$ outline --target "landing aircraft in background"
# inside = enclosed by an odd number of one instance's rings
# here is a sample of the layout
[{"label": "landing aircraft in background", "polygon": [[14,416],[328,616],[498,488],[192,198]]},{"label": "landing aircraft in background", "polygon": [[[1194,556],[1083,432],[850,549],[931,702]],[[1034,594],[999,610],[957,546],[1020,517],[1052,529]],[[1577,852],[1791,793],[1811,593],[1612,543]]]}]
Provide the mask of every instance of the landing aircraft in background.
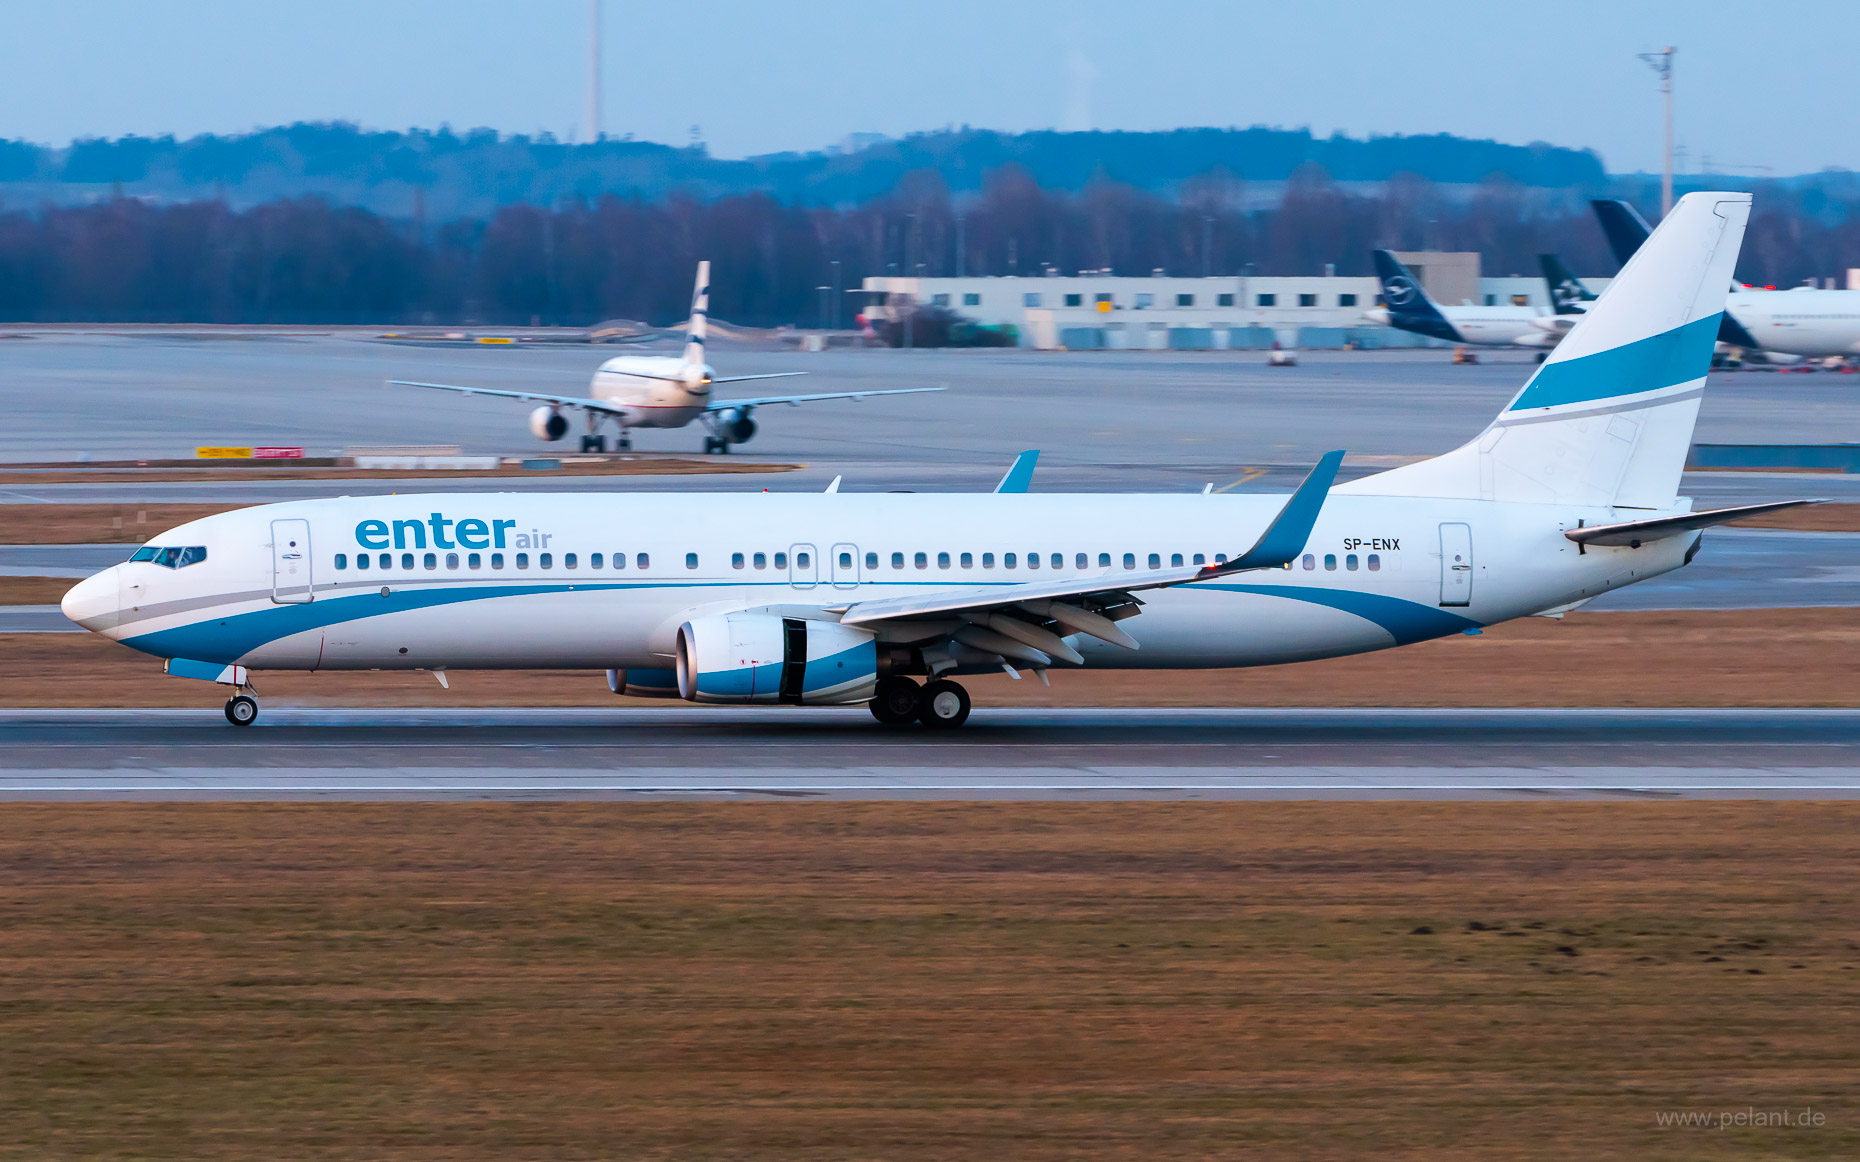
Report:
[{"label": "landing aircraft in background", "polygon": [[1458,344],[1544,348],[1554,345],[1558,337],[1537,325],[1543,313],[1534,308],[1510,306],[1442,306],[1435,303],[1392,252],[1378,249],[1372,253],[1385,306],[1367,311],[1364,316],[1373,322]]},{"label": "landing aircraft in background", "polygon": [[708,430],[703,451],[727,454],[732,444],[747,442],[758,431],[751,412],[762,406],[938,391],[942,388],[917,388],[775,396],[714,400],[709,394],[713,384],[792,377],[804,371],[717,377],[706,359],[709,261],[701,261],[699,265],[683,356],[622,356],[607,360],[595,371],[587,397],[396,380],[389,384],[534,401],[543,404],[530,414],[530,428],[540,440],[561,440],[569,430],[568,410],[580,410],[586,415],[586,433],[581,440],[582,452],[605,452],[606,438],[599,429],[610,418],[619,428],[615,445],[618,450],[629,450],[631,428],[682,428],[697,418]]},{"label": "landing aircraft in background", "polygon": [[[1761,354],[1777,362],[1792,362],[1803,357],[1817,358],[1860,355],[1860,291],[1797,287],[1786,291],[1748,290],[1731,280],[1719,340],[1728,347]],[[1596,200],[1591,203],[1618,262],[1625,264],[1649,236],[1650,226],[1629,203],[1621,200]]]},{"label": "landing aircraft in background", "polygon": [[1267,665],[1361,653],[1466,632],[1525,615],[1561,615],[1598,595],[1684,566],[1699,552],[1702,528],[1805,500],[1697,512],[1677,492],[1750,202],[1748,193],[1689,194],[1491,424],[1454,452],[1332,487],[1343,453],[1330,451],[1290,497],[1254,494],[1106,495],[1025,493],[1034,458],[1026,453],[993,494],[561,494],[485,493],[348,497],[257,506],[180,525],[69,591],[61,608],[77,624],[165,661],[167,673],[231,685],[226,717],[242,725],[256,718],[251,670],[434,670],[577,668],[606,672],[610,690],[715,703],[866,704],[881,723],[957,727],[970,713],[961,675],[1089,667],[1132,671]]}]

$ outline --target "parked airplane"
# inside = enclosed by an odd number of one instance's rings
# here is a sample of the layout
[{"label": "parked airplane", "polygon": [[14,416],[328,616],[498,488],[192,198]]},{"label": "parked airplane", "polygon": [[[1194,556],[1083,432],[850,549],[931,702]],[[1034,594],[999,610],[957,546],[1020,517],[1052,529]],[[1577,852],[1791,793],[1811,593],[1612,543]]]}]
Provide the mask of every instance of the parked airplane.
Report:
[{"label": "parked airplane", "polygon": [[530,416],[530,428],[540,440],[562,440],[571,426],[563,411],[580,409],[586,415],[586,433],[581,440],[581,451],[605,452],[606,438],[599,429],[609,418],[617,424],[616,449],[629,450],[631,428],[682,428],[697,418],[708,430],[703,451],[727,454],[732,444],[748,442],[758,430],[751,413],[762,406],[938,391],[942,388],[910,388],[713,400],[709,391],[714,384],[792,377],[804,371],[718,377],[706,361],[709,261],[701,261],[699,265],[683,356],[622,356],[607,360],[594,372],[588,397],[397,380],[389,384],[541,402]]},{"label": "parked airplane", "polygon": [[1558,255],[1542,254],[1539,259],[1552,306],[1552,314],[1535,319],[1535,326],[1560,338],[1574,327],[1597,297],[1565,265]]},{"label": "parked airplane", "polygon": [[1676,492],[1705,382],[1723,296],[1750,209],[1747,193],[1690,194],[1499,415],[1475,440],[1439,457],[1332,487],[1343,453],[1330,451],[1291,496],[1025,494],[1033,459],[1025,454],[994,494],[451,494],[353,497],[262,505],[180,525],[71,589],[62,608],[75,623],[165,661],[167,673],[232,685],[226,717],[243,725],[256,717],[251,671],[399,669],[487,669],[604,669],[612,691],[721,703],[867,704],[880,722],[959,726],[971,709],[959,675],[1083,666],[1139,671],[1267,665],[1365,652],[1460,633],[1530,614],[1558,615],[1608,591],[1682,567],[1699,551],[1702,528],[1805,500],[1698,512]]},{"label": "parked airplane", "polygon": [[[1802,286],[1786,291],[1747,290],[1732,281],[1719,338],[1726,345],[1790,362],[1802,357],[1818,358],[1860,355],[1860,290],[1820,290]],[[1618,262],[1625,263],[1648,238],[1651,227],[1628,202],[1617,200],[1596,200],[1591,203]]]},{"label": "parked airplane", "polygon": [[1403,264],[1389,250],[1374,250],[1373,258],[1382,289],[1383,307],[1366,311],[1364,316],[1373,322],[1459,344],[1545,348],[1553,345],[1558,337],[1537,325],[1543,313],[1534,308],[1511,306],[1441,306],[1434,303]]}]

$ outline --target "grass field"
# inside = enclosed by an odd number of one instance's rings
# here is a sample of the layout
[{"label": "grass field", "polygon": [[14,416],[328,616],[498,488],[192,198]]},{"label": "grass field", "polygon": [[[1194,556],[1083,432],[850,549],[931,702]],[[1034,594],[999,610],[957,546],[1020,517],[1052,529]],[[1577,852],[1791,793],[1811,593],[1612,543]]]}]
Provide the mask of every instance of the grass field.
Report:
[{"label": "grass field", "polygon": [[[997,674],[964,679],[979,706],[1856,706],[1860,701],[1853,660],[1860,652],[1860,609],[1785,609],[1775,610],[1572,614],[1563,621],[1527,618],[1493,627],[1475,638],[1462,635],[1357,657],[1242,670],[1170,671],[1052,670],[1050,687]],[[218,707],[226,691],[201,682],[162,676],[160,661],[89,634],[0,634],[0,707]],[[450,671],[446,690],[428,672],[255,672],[253,679],[267,706],[651,706],[648,700],[614,698],[599,671],[459,671]]]},{"label": "grass field", "polygon": [[[1591,804],[1305,804],[9,805],[0,818],[5,924],[0,926],[0,1158],[323,1159],[1128,1159],[1234,1157],[1489,1159],[1847,1158],[1860,1152],[1860,882],[1860,804],[1622,802]],[[1662,1128],[1663,1114],[1819,1110],[1819,1127]]]}]

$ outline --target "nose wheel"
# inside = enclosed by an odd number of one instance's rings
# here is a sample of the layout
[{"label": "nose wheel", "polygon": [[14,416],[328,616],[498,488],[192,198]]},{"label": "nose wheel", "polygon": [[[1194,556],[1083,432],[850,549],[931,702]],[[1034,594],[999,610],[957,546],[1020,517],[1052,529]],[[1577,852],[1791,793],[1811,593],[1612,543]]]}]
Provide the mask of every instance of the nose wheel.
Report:
[{"label": "nose wheel", "polygon": [[249,695],[238,694],[228,700],[225,706],[225,715],[229,723],[238,726],[249,726],[257,719],[259,708],[257,701]]}]

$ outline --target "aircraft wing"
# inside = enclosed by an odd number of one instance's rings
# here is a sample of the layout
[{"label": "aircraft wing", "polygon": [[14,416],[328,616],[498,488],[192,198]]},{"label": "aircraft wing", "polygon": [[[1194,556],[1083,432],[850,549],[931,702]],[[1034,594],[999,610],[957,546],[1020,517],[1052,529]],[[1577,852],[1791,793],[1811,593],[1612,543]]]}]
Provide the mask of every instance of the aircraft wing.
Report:
[{"label": "aircraft wing", "polygon": [[610,414],[618,414],[619,409],[609,402],[586,398],[539,392],[519,391],[408,381],[389,381],[390,385],[454,391],[466,395],[483,395],[539,402],[579,408]]},{"label": "aircraft wing", "polygon": [[798,376],[807,374],[807,372],[798,371],[779,373],[766,373],[746,375],[726,376],[712,376],[710,382],[717,383],[737,382]]},{"label": "aircraft wing", "polygon": [[[806,402],[835,399],[862,399],[869,396],[880,396],[941,391],[944,387],[875,390],[717,400],[712,401],[705,410],[711,412],[740,408],[783,404],[796,405]],[[732,378],[719,377],[713,378],[712,383],[731,382]],[[746,376],[733,379],[771,378],[775,376]],[[805,373],[780,373],[786,375]]]},{"label": "aircraft wing", "polygon": [[1323,457],[1252,546],[1228,561],[1205,566],[1134,572],[1107,570],[1091,576],[1016,584],[973,586],[941,590],[927,594],[858,602],[846,607],[840,622],[851,625],[938,615],[983,616],[981,623],[1000,630],[1003,616],[986,617],[989,610],[1034,602],[1036,611],[1050,611],[1051,619],[1111,641],[1118,640],[1088,628],[1090,620],[1108,625],[1107,619],[1083,609],[1054,603],[1072,600],[1101,605],[1125,604],[1133,592],[1209,580],[1244,571],[1281,568],[1302,553],[1341,462],[1343,451],[1331,451]]}]

